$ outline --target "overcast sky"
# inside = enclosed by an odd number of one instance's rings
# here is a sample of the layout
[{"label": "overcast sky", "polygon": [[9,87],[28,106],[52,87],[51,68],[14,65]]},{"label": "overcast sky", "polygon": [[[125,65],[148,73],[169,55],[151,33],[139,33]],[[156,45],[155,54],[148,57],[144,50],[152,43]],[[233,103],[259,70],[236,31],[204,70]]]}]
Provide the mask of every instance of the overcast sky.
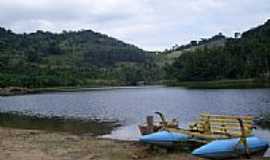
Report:
[{"label": "overcast sky", "polygon": [[119,39],[136,45],[147,50],[161,50],[170,47],[175,44],[184,44],[192,40],[198,40],[201,38],[206,38],[221,32],[228,36],[232,36],[234,32],[242,32],[250,28],[264,23],[270,16],[270,0],[0,0],[0,25],[18,33],[27,32],[32,32],[38,30],[44,30],[54,32],[60,32],[63,30],[71,30],[90,29],[110,35]]}]

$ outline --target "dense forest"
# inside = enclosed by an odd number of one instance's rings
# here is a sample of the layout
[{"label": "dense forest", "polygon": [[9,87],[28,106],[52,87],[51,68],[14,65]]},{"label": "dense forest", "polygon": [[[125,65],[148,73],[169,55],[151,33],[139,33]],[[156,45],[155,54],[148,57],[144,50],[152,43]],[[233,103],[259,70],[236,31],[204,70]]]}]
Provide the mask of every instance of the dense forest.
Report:
[{"label": "dense forest", "polygon": [[226,42],[224,46],[214,47],[208,48],[210,47],[199,48],[195,50],[185,52],[180,56],[176,59],[172,65],[167,65],[165,68],[167,75],[167,79],[176,79],[179,81],[207,81],[212,80],[235,79],[249,79],[270,80],[270,19],[264,25],[251,29],[248,31],[243,33],[241,37],[231,38],[227,38]]},{"label": "dense forest", "polygon": [[13,86],[18,86],[31,88],[40,87],[69,86],[81,86],[104,85],[124,85],[135,84],[140,81],[144,81],[146,84],[160,79],[160,68],[154,62],[154,54],[143,50],[137,47],[99,33],[89,30],[63,32],[58,34],[49,32],[39,31],[28,34],[16,34],[11,31],[4,28],[0,28],[0,87]]}]

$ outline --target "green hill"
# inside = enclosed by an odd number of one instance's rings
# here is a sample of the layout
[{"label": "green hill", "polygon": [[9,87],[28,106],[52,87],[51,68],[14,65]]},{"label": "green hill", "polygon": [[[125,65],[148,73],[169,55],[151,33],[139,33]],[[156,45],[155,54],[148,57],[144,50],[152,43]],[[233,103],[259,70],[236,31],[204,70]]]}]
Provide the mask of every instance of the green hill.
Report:
[{"label": "green hill", "polygon": [[222,33],[220,33],[208,39],[206,39],[204,38],[199,41],[192,41],[188,44],[179,46],[175,46],[171,49],[164,52],[163,54],[167,55],[166,56],[166,58],[164,57],[170,64],[174,62],[175,58],[177,58],[183,54],[183,53],[188,52],[194,51],[198,49],[208,48],[223,47],[225,46],[227,39]]},{"label": "green hill", "polygon": [[150,84],[162,80],[192,81],[239,80],[237,79],[262,80],[270,80],[270,20],[264,24],[243,33],[242,37],[232,38],[228,38],[220,34],[208,39],[203,39],[200,41],[191,41],[189,44],[175,47],[171,50],[161,53],[147,52],[133,45],[125,43],[114,38],[90,30],[74,31],[58,33],[53,33],[41,31],[27,34],[18,34],[0,27],[0,88],[3,87],[15,86],[31,88],[76,86],[83,87],[106,85],[123,85]]},{"label": "green hill", "polygon": [[199,81],[212,80],[235,79],[247,79],[270,80],[270,19],[265,24],[255,28],[243,33],[241,38],[231,38],[227,39],[225,44],[222,48],[221,46],[200,48],[190,51],[184,53],[179,57],[175,61],[171,66],[167,68],[167,73],[171,78],[175,78],[180,81]]},{"label": "green hill", "polygon": [[133,45],[125,43],[109,36],[95,32],[91,30],[73,31],[68,32],[64,31],[61,33],[55,33],[40,31],[28,34],[18,34],[0,27],[0,87],[11,86],[36,87],[69,86],[77,85],[82,86],[96,85],[94,83],[100,83],[106,85],[133,84],[139,81],[143,81],[150,82],[159,79],[154,73],[150,75],[145,73],[144,68],[147,67],[147,71],[155,72],[156,68],[152,61],[154,55],[139,48]]}]

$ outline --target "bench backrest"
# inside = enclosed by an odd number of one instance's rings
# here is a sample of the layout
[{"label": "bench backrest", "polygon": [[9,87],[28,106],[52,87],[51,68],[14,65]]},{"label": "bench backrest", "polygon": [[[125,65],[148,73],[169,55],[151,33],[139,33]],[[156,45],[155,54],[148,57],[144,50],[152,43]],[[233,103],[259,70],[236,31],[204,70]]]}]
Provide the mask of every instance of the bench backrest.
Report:
[{"label": "bench backrest", "polygon": [[222,134],[227,135],[233,137],[239,137],[243,136],[242,130],[240,124],[239,120],[240,118],[243,123],[244,135],[248,136],[252,134],[253,124],[254,117],[252,116],[237,116],[217,115],[213,115],[206,113],[202,113],[199,120],[196,125],[198,131],[202,133],[209,134]]}]

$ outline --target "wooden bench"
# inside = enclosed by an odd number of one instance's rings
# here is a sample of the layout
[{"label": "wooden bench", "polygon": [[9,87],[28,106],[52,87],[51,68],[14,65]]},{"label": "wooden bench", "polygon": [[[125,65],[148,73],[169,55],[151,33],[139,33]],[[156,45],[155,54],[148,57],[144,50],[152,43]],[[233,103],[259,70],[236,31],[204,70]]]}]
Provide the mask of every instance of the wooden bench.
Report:
[{"label": "wooden bench", "polygon": [[206,113],[202,113],[198,121],[194,123],[189,126],[189,134],[195,137],[210,138],[210,139],[229,138],[237,137],[248,136],[252,135],[252,131],[254,127],[253,124],[254,117],[252,116],[238,116],[218,115],[213,115]]}]

